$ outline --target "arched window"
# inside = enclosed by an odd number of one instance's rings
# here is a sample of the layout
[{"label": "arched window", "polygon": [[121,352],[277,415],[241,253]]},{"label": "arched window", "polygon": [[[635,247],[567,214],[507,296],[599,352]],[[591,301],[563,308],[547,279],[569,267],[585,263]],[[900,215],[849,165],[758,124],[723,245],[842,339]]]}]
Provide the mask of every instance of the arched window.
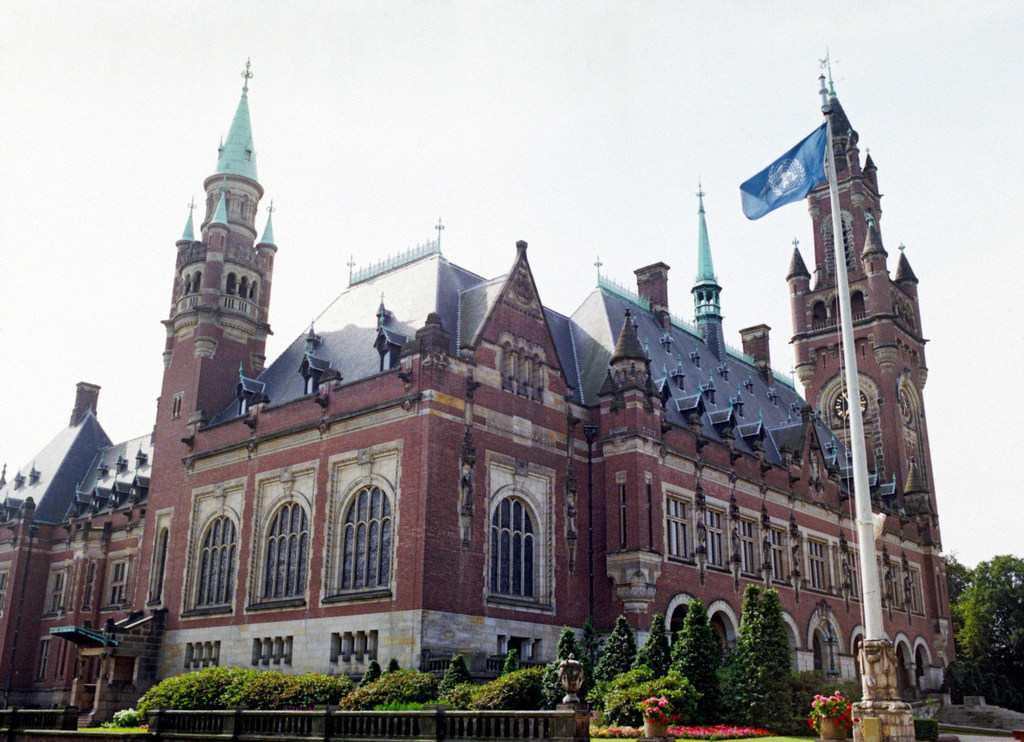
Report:
[{"label": "arched window", "polygon": [[244,276],[240,279],[238,291],[238,295],[243,299],[248,298],[248,279]]},{"label": "arched window", "polygon": [[863,293],[859,291],[854,291],[851,296],[851,308],[853,319],[863,319],[865,312],[865,301]]},{"label": "arched window", "polygon": [[202,275],[201,270],[195,273],[192,283],[191,293],[198,293],[201,287]]},{"label": "arched window", "polygon": [[491,569],[490,590],[495,593],[530,598],[534,597],[534,553],[535,537],[529,510],[520,499],[506,496],[496,508],[492,517],[491,540]]},{"label": "arched window", "polygon": [[283,506],[271,521],[266,540],[266,552],[263,597],[267,599],[275,599],[302,596],[305,590],[307,557],[309,537],[308,526],[308,515],[299,503],[290,503]]},{"label": "arched window", "polygon": [[342,538],[342,560],[339,584],[342,591],[385,587],[389,585],[392,542],[392,522],[390,501],[378,486],[363,488],[352,500],[345,515]]},{"label": "arched window", "polygon": [[236,289],[236,284],[237,280],[234,273],[229,273],[226,280],[226,293],[230,295],[235,293]]},{"label": "arched window", "polygon": [[162,601],[162,592],[166,563],[169,535],[169,531],[165,528],[160,533],[157,539],[157,546],[154,555],[154,561],[152,573],[152,580],[149,601],[155,603]]},{"label": "arched window", "polygon": [[253,280],[249,288],[249,292],[248,297],[251,300],[256,300],[257,296],[257,281]]},{"label": "arched window", "polygon": [[234,572],[237,550],[237,538],[235,525],[231,519],[224,515],[215,519],[207,529],[202,542],[199,557],[199,575],[196,606],[209,606],[230,603],[233,596],[233,586]]}]

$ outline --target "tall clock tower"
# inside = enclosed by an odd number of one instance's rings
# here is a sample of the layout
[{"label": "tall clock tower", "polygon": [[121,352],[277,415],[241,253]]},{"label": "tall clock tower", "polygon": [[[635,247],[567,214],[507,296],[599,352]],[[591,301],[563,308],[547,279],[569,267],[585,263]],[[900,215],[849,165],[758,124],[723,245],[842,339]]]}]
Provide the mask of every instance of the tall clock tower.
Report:
[{"label": "tall clock tower", "polygon": [[833,91],[830,97],[833,110],[834,149],[847,265],[835,264],[829,190],[825,183],[809,193],[808,201],[814,236],[814,268],[811,274],[796,245],[787,279],[790,289],[797,376],[805,388],[805,397],[840,440],[849,443],[849,401],[845,388],[837,294],[837,270],[848,271],[861,396],[857,401],[863,412],[869,473],[877,473],[877,483],[895,483],[892,497],[875,505],[912,517],[930,533],[935,507],[923,396],[927,373],[917,291],[918,281],[901,247],[894,277],[890,275],[881,229],[882,212],[875,165],[869,154],[861,165],[858,138]]}]

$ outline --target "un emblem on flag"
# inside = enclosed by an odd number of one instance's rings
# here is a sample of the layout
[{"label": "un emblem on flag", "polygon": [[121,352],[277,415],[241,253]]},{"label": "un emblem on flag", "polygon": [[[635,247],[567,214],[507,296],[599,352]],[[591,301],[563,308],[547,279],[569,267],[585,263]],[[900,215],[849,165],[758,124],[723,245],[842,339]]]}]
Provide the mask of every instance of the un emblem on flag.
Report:
[{"label": "un emblem on flag", "polygon": [[798,159],[783,159],[778,161],[769,169],[767,182],[770,189],[777,196],[783,196],[792,192],[801,186],[808,175],[803,164]]}]

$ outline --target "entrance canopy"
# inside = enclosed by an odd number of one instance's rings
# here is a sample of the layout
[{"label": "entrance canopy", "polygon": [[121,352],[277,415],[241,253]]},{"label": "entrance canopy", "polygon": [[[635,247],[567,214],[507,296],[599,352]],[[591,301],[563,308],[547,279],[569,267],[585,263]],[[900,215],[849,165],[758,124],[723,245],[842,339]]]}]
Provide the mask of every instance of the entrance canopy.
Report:
[{"label": "entrance canopy", "polygon": [[118,642],[101,632],[90,628],[75,626],[64,626],[50,629],[50,634],[67,640],[79,646],[98,647],[117,646]]}]

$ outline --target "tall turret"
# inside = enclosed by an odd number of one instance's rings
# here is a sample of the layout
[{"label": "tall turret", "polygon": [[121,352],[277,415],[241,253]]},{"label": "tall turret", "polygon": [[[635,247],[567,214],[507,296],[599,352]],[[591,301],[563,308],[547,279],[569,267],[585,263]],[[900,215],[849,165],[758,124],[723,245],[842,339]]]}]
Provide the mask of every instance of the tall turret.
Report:
[{"label": "tall turret", "polygon": [[263,240],[256,244],[255,212],[265,189],[258,183],[248,99],[248,83],[253,76],[246,62],[241,96],[226,137],[221,142],[214,172],[205,179],[205,211],[197,241],[191,207],[182,237],[176,242],[177,254],[169,319],[165,321],[167,340],[164,353],[165,371],[158,421],[175,420],[174,441],[195,432],[195,427],[225,407],[232,399],[239,366],[249,378],[258,376],[264,366],[266,337],[270,331],[268,321],[270,284],[276,250],[269,216]]},{"label": "tall turret", "polygon": [[725,350],[720,303],[721,288],[714,271],[707,229],[703,199],[704,193],[700,188],[697,193],[699,202],[698,266],[694,285],[691,291],[694,297],[696,322],[709,349],[719,359],[723,358]]},{"label": "tall turret", "polygon": [[[859,403],[863,411],[869,468],[878,472],[880,482],[895,478],[901,489],[912,479],[915,497],[930,480],[930,465],[922,393],[927,374],[916,287],[917,281],[902,251],[895,279],[890,278],[881,227],[882,212],[875,163],[869,155],[862,170],[857,136],[832,89],[830,96],[836,134],[833,144],[837,164],[838,184],[861,393]],[[810,192],[808,199],[814,234],[814,280],[796,250],[786,279],[790,287],[797,375],[805,388],[807,400],[842,440],[848,441],[848,404],[842,370],[839,331],[837,269],[834,259],[830,197],[827,183]],[[934,499],[928,508],[919,508],[920,513],[934,512]]]}]

